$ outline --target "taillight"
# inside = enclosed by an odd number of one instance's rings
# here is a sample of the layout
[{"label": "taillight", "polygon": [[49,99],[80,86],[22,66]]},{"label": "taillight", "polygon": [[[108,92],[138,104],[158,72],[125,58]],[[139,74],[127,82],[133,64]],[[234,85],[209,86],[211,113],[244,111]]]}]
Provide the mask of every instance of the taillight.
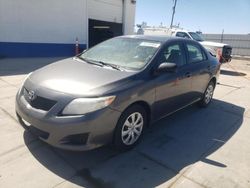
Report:
[{"label": "taillight", "polygon": [[217,58],[221,64],[223,62],[222,53],[221,49],[217,49]]}]

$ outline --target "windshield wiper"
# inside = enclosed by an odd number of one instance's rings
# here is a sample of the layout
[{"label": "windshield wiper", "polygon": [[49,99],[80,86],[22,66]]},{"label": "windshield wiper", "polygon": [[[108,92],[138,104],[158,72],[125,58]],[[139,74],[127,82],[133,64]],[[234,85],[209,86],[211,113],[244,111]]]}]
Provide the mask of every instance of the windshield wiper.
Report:
[{"label": "windshield wiper", "polygon": [[99,66],[103,66],[101,67],[106,66],[108,66],[114,69],[122,71],[121,70],[121,68],[117,65],[106,63],[102,61],[99,61],[91,59],[84,58],[80,56],[77,56],[75,57],[86,62],[90,64],[98,65]]},{"label": "windshield wiper", "polygon": [[107,63],[100,61],[97,62],[101,64],[104,66],[108,66],[114,69],[122,71],[121,70],[121,68],[117,65]]},{"label": "windshield wiper", "polygon": [[97,62],[90,59],[84,58],[80,56],[76,56],[75,58],[79,59],[87,63],[96,65],[100,66],[104,66],[102,64]]}]

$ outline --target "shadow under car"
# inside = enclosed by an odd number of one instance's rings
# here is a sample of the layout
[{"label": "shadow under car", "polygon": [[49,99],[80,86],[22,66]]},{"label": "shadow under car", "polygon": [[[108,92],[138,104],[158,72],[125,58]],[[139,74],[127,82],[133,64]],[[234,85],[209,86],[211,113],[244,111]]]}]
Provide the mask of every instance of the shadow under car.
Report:
[{"label": "shadow under car", "polygon": [[[223,146],[237,131],[240,127],[243,120],[244,108],[219,100],[214,99],[208,108],[199,108],[195,105],[190,106],[153,124],[146,130],[142,140],[134,149],[124,153],[120,153],[107,146],[90,151],[78,152],[65,151],[51,147],[46,144],[42,147],[49,147],[53,152],[50,154],[39,151],[39,149],[33,149],[28,142],[30,136],[29,132],[25,131],[23,136],[28,148],[34,157],[46,168],[61,177],[75,184],[86,187],[155,187],[162,184],[177,175],[181,170],[198,161],[213,165],[219,168],[226,168],[227,166],[221,161],[214,161],[207,158],[207,157]],[[73,176],[68,176],[63,167],[65,162],[77,171]],[[56,165],[51,165],[51,155],[57,155],[63,160]],[[225,110],[233,106],[235,113],[232,113]]]}]

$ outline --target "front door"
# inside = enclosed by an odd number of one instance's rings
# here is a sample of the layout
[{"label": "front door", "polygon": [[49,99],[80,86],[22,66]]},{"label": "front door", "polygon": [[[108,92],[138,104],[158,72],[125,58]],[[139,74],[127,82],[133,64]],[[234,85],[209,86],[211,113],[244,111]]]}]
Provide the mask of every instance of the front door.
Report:
[{"label": "front door", "polygon": [[155,78],[156,90],[156,94],[155,103],[153,108],[154,114],[154,118],[158,119],[170,113],[175,111],[189,103],[192,99],[192,94],[190,93],[191,89],[191,79],[190,70],[188,65],[186,61],[186,57],[183,44],[176,42],[166,46],[161,53],[159,60],[159,64],[164,62],[168,62],[177,64],[177,68],[175,72],[170,72],[162,73]]}]

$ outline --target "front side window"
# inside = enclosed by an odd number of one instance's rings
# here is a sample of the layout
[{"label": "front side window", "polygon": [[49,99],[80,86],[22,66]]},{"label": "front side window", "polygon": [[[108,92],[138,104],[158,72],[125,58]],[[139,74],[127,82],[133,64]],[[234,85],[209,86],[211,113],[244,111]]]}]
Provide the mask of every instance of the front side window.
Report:
[{"label": "front side window", "polygon": [[162,59],[163,57],[162,62],[164,62],[174,63],[178,66],[181,66],[185,64],[185,57],[180,45],[178,44],[174,44],[167,46],[163,51]]},{"label": "front side window", "polygon": [[201,37],[202,36],[197,33],[193,32],[189,32],[189,33],[192,37],[194,40],[199,41],[200,42],[205,40]]},{"label": "front side window", "polygon": [[80,56],[80,58],[91,61],[102,62],[109,64],[115,65],[127,69],[133,69],[138,70],[143,68],[152,58],[159,48],[161,44],[160,42],[143,39],[129,38],[115,38],[108,40],[97,45],[91,48]]},{"label": "front side window", "polygon": [[189,60],[190,63],[200,62],[205,60],[205,58],[204,54],[199,46],[195,44],[187,44],[187,48],[188,52]]}]

